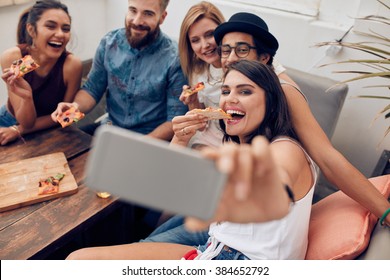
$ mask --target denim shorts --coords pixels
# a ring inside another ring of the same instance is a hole
[[[0,107],[0,127],[9,127],[17,124],[17,121],[15,117],[10,114],[5,105],[4,105]]]
[[[245,255],[239,251],[230,247],[225,245],[217,256],[212,259],[215,260],[249,260],[249,258]],[[204,252],[208,246],[208,244],[204,244],[206,245],[202,245],[197,248],[199,251]]]
[[[200,244],[205,244],[209,238],[208,229],[204,231],[199,231],[193,232],[187,230],[184,224],[184,216],[175,215],[157,228],[146,238],[139,242],[160,242],[180,244],[192,246],[197,246]]]

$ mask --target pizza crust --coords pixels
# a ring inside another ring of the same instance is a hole
[[[202,82],[198,82],[197,84],[188,89],[184,90],[184,96],[187,97],[192,95],[204,89],[205,87],[204,83]]]
[[[215,108],[209,107],[205,109],[194,109],[189,112],[191,112],[205,116],[209,119],[207,120],[222,119],[232,119],[232,116],[221,109],[219,108]]]
[[[17,77],[21,77],[30,72],[33,71],[39,67],[41,66],[35,62],[31,55],[27,55],[22,58],[14,61],[10,67],[10,69],[14,72]]]

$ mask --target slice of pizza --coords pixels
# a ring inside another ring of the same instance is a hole
[[[60,182],[63,178],[65,175],[66,174],[59,173],[58,174],[54,176],[50,176],[39,181],[38,195],[42,195],[49,194],[58,193],[59,191],[59,186]]]
[[[189,112],[191,112],[205,116],[209,119],[207,120],[220,119],[232,119],[232,115],[228,114],[223,110],[219,108],[215,108],[209,107],[208,108],[202,109],[194,109]]]
[[[63,128],[70,125],[75,122],[77,122],[85,117],[85,114],[75,109],[77,108],[73,107],[72,107],[68,109],[68,110],[57,116],[57,121],[61,124],[62,128]]]
[[[188,89],[184,90],[184,96],[187,97],[192,95],[200,91],[201,90],[203,90],[205,86],[203,82],[198,82],[197,84],[193,86]]]
[[[13,71],[17,77],[21,77],[30,72],[38,68],[39,66],[30,55],[27,55],[22,58],[14,61],[10,67]]]

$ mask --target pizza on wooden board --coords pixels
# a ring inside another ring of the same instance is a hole
[[[219,108],[215,108],[209,107],[208,108],[202,109],[194,109],[189,112],[191,112],[205,116],[209,119],[207,120],[222,119],[232,119],[232,115],[228,114],[223,110]]]
[[[184,96],[187,97],[192,95],[196,93],[205,88],[205,86],[203,82],[198,82],[197,84],[185,90],[184,91]]]
[[[61,124],[62,128],[66,127],[70,125],[75,122],[77,122],[85,117],[85,114],[75,109],[75,107],[72,107],[68,109],[68,110],[57,116],[57,121]]]
[[[54,176],[50,176],[46,178],[40,180],[39,183],[38,191],[38,195],[43,195],[57,193],[59,192],[59,188],[60,182],[63,178],[65,175],[66,174],[59,173]]]
[[[31,55],[24,56],[24,57],[14,61],[10,67],[10,69],[14,72],[17,77],[21,77],[30,72],[33,71],[39,67],[39,63],[38,65],[31,56]]]

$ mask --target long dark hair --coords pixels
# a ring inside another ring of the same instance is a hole
[[[17,30],[17,44],[26,44],[30,46],[32,45],[32,40],[31,36],[27,33],[27,24],[31,24],[34,27],[35,33],[37,29],[36,26],[37,21],[39,21],[43,13],[48,10],[53,9],[60,9],[64,11],[69,17],[71,20],[68,10],[67,6],[58,1],[54,0],[41,0],[43,1],[38,1],[31,7],[22,12],[20,16],[18,25]]]
[[[224,76],[224,80],[229,73],[229,72],[234,70],[239,72],[255,83],[265,91],[265,103],[266,105],[264,118],[259,127],[249,134],[246,138],[246,143],[251,143],[254,137],[260,135],[265,136],[269,141],[278,136],[287,136],[292,138],[298,140],[295,132],[293,128],[286,98],[278,78],[270,66],[261,63],[257,61],[242,60],[229,66]],[[224,133],[223,141],[232,141],[240,144],[238,136],[231,136],[226,133],[226,127],[224,122],[220,120],[220,125]]]

